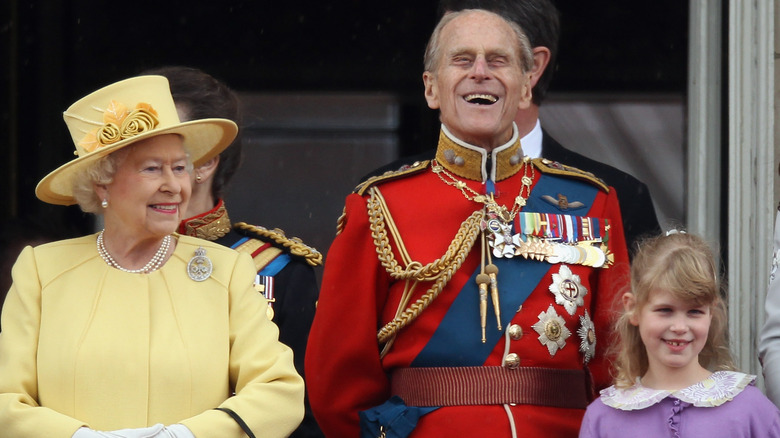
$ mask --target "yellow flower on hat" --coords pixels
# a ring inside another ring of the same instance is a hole
[[[157,113],[149,104],[139,103],[133,111],[129,111],[125,105],[112,99],[103,113],[103,125],[88,133],[79,143],[88,153],[100,148],[137,135],[155,128],[159,122]]]
[[[136,109],[129,113],[122,123],[121,126],[121,135],[123,139],[137,135],[148,130],[154,129],[158,123],[157,112],[149,104],[143,103],[139,103],[136,107]]]

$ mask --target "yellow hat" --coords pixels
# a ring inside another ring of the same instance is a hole
[[[61,166],[42,179],[36,188],[36,196],[44,202],[61,205],[71,205],[75,203],[72,191],[73,178],[98,159],[133,143],[163,134],[178,134],[182,136],[184,146],[196,168],[220,153],[234,140],[238,131],[237,125],[231,120],[214,118],[180,122],[167,80],[164,76],[140,76],[115,83],[95,91],[71,105],[63,114],[64,119],[76,147],[75,154],[77,158]]]

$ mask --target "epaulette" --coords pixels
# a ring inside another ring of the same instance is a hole
[[[410,165],[405,165],[400,169],[393,171],[388,171],[381,175],[374,176],[359,184],[354,190],[354,192],[362,196],[370,187],[382,183],[409,176],[420,172],[428,168],[431,160],[425,160],[423,161],[417,161]]]
[[[541,172],[546,173],[571,177],[577,179],[588,182],[609,193],[609,186],[601,179],[596,176],[592,173],[581,170],[577,168],[544,158],[536,158],[531,161]]]
[[[303,258],[310,265],[315,267],[322,264],[322,254],[314,248],[303,243],[302,240],[296,237],[288,238],[285,234],[283,230],[277,228],[270,230],[264,227],[260,226],[251,225],[244,222],[233,223],[233,229],[240,234],[247,237],[256,238],[270,243],[275,246],[289,251],[292,255]]]

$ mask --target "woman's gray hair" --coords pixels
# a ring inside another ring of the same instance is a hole
[[[435,74],[442,56],[440,52],[440,40],[442,29],[449,23],[459,16],[474,12],[478,12],[497,16],[509,25],[516,34],[518,43],[518,51],[517,53],[520,65],[524,73],[530,71],[533,67],[534,61],[532,48],[529,40],[522,28],[516,23],[490,11],[478,9],[466,9],[458,11],[446,13],[441,19],[434,30],[428,42],[424,57],[424,63],[425,71]]]
[[[80,207],[82,211],[89,213],[100,214],[102,211],[101,205],[102,199],[99,198],[94,188],[95,185],[107,185],[113,182],[114,177],[119,167],[129,151],[130,147],[126,147],[109,154],[88,165],[85,169],[80,172],[74,177],[72,190],[74,198]]]
[[[90,164],[83,170],[74,177],[72,189],[73,196],[82,211],[87,213],[102,214],[102,199],[100,199],[94,189],[94,185],[107,185],[112,183],[115,175],[128,153],[136,144],[131,144],[107,155]],[[189,174],[193,171],[193,165],[190,154],[185,147],[186,161],[186,169]]]

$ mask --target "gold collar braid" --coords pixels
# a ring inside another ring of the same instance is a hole
[[[519,139],[515,135],[515,140],[488,152],[480,147],[469,145],[461,141],[450,138],[444,128],[440,132],[436,155],[436,160],[446,169],[453,174],[466,179],[484,182],[488,179],[499,181],[509,178],[519,172],[523,165],[523,153]]]
[[[216,206],[211,210],[203,214],[184,220],[180,225],[178,230],[180,234],[196,237],[211,241],[215,241],[229,233],[231,229],[231,224],[223,200],[220,199]]]

